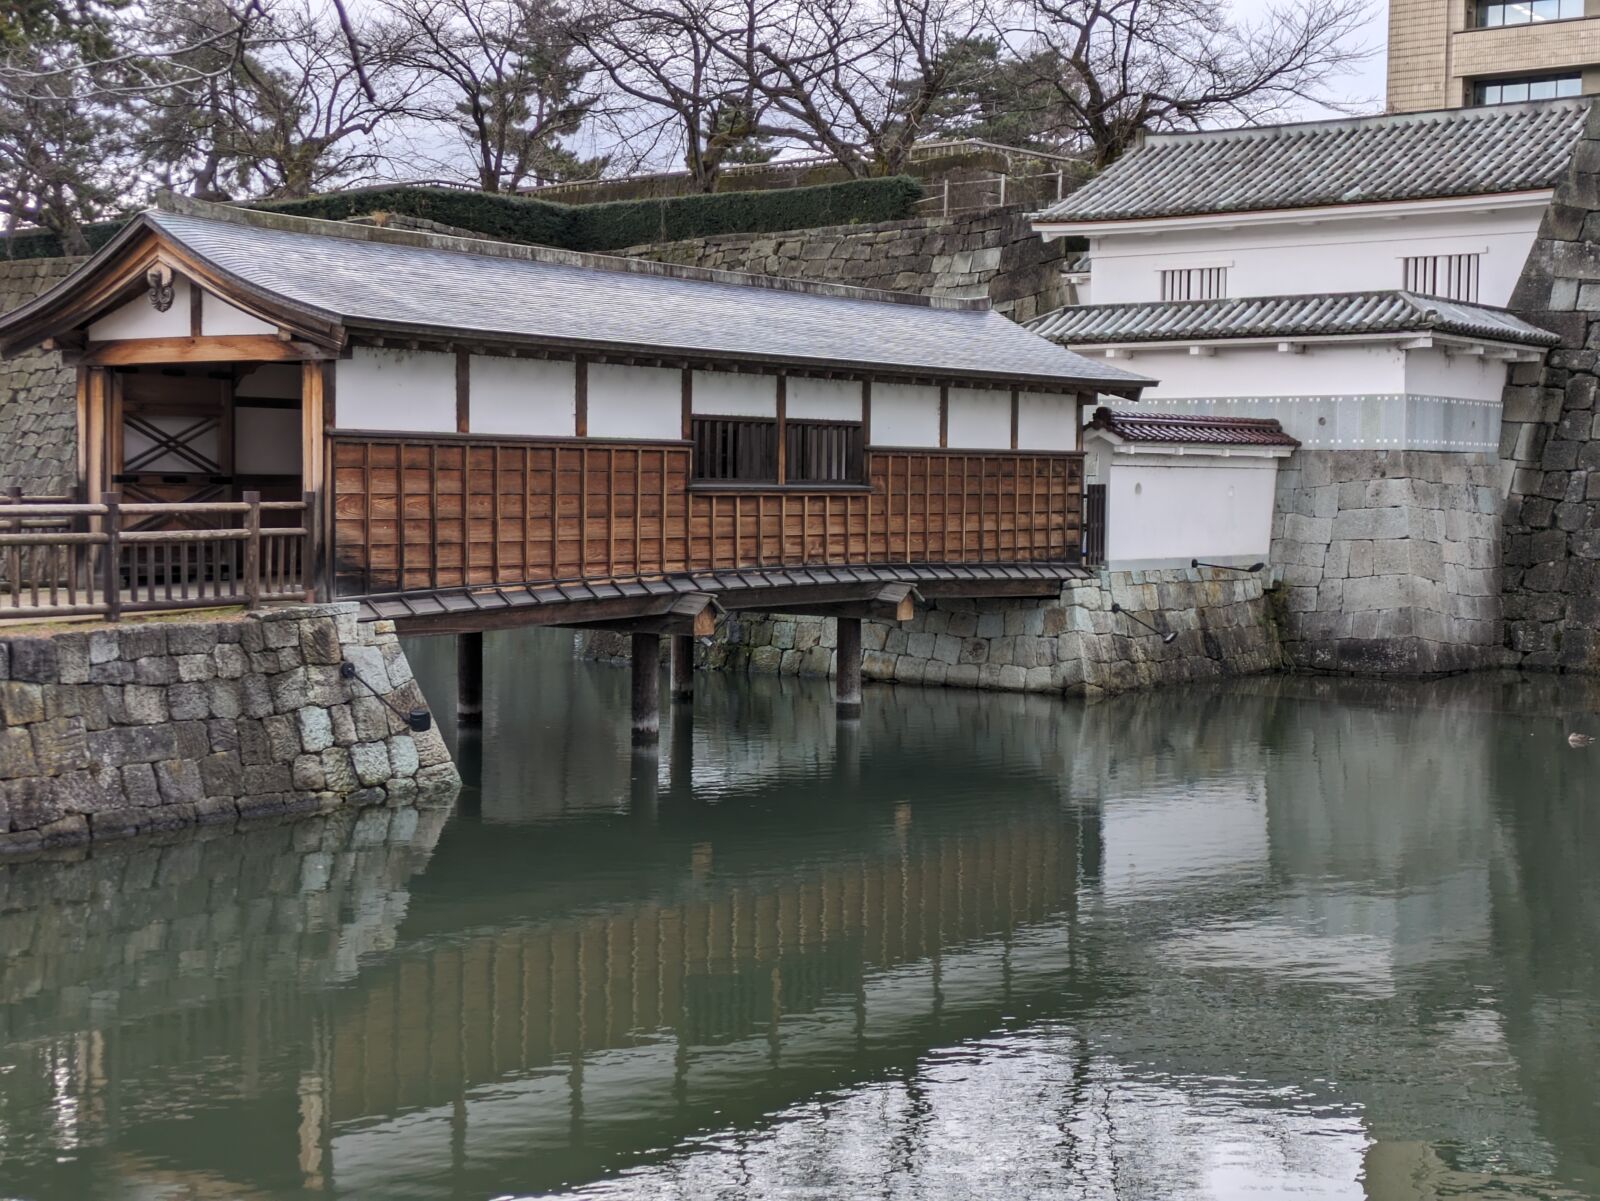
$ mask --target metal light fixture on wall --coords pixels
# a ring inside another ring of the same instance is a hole
[[[1209,568],[1217,570],[1225,570],[1246,573],[1258,573],[1264,569],[1265,563],[1259,561],[1247,567],[1209,563],[1200,561],[1196,559],[1191,559],[1191,568]]]
[[[1164,644],[1170,645],[1177,639],[1177,633],[1168,631],[1164,633],[1149,623],[1123,608],[1120,604],[1113,602],[1111,606],[1111,613],[1119,614],[1159,636]]]

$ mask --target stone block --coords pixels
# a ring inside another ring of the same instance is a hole
[[[141,684],[129,684],[122,688],[122,719],[132,725],[155,725],[168,721],[170,716],[165,687]]]
[[[1343,594],[1343,607],[1346,612],[1395,608],[1409,604],[1411,580],[1407,575],[1389,574],[1346,581]]]
[[[237,751],[221,751],[206,756],[199,760],[198,766],[205,795],[212,797],[237,797],[243,790],[243,766]]]
[[[67,772],[87,769],[90,765],[86,731],[82,718],[74,717],[40,722],[31,727],[35,760],[40,774],[54,776]]]
[[[342,747],[334,747],[323,751],[319,757],[324,777],[326,788],[340,794],[351,792],[357,787],[357,779],[352,762],[349,749]]]
[[[307,753],[295,758],[291,768],[292,784],[297,789],[312,791],[321,791],[325,786],[325,777],[322,766],[320,755]]]
[[[154,769],[158,788],[163,801],[168,804],[193,804],[203,799],[206,794],[198,764],[192,760],[181,759],[156,763]]]
[[[309,707],[299,711],[295,716],[299,729],[300,744],[306,753],[319,753],[334,744],[334,734],[332,720],[327,709],[315,707]]]
[[[45,720],[44,685],[14,680],[0,681],[0,723],[14,727]]]
[[[351,749],[351,761],[358,780],[363,786],[368,787],[379,785],[389,778],[392,773],[387,748],[384,742],[360,742]]]
[[[167,690],[167,706],[172,720],[183,720],[206,719],[213,714],[210,695],[205,684],[196,682],[172,684]]]
[[[18,779],[0,780],[0,808],[8,817],[9,829],[13,831],[37,829],[59,818],[62,813],[53,780],[44,777],[30,776]]]
[[[91,666],[121,659],[119,630],[98,630],[89,634],[89,654]]]
[[[52,638],[15,638],[9,643],[8,674],[10,680],[38,684],[56,683],[59,679],[59,669],[56,648]]]
[[[332,725],[333,737],[336,745],[348,747],[359,740],[353,714],[348,703],[330,707],[327,711]]]
[[[291,769],[289,763],[268,763],[244,766],[242,773],[242,788],[241,797],[265,797],[288,792],[292,787]]]
[[[1331,535],[1335,538],[1350,540],[1363,540],[1401,538],[1408,536],[1410,532],[1407,509],[1400,507],[1343,510],[1333,519]]]
[[[88,683],[90,670],[89,635],[64,633],[55,635],[58,679],[61,684],[71,685]]]
[[[171,657],[164,655],[146,657],[132,662],[134,683],[147,686],[162,686],[177,682],[178,678],[176,663]]]
[[[251,672],[240,678],[240,695],[242,710],[245,715],[252,718],[263,718],[274,713],[274,700],[267,676]]]

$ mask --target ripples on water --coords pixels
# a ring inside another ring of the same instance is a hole
[[[1599,732],[1600,685],[1550,677],[1456,679],[1421,685],[1273,678],[1089,704],[875,687],[860,726],[836,726],[825,683],[701,677],[692,723],[673,718],[657,756],[628,749],[625,671],[572,661],[562,636],[491,637],[486,730],[459,748],[469,785],[455,813],[398,812],[101,850],[84,859],[0,867],[0,1196],[26,1198],[747,1198],[1559,1198],[1600,1196],[1600,897],[1595,752],[1569,750],[1568,730]],[[414,662],[449,729],[451,645],[415,643]]]

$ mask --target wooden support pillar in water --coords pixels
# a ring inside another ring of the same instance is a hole
[[[670,692],[672,702],[687,702],[693,699],[694,641],[692,635],[673,635],[671,639],[671,661]]]
[[[459,726],[476,726],[482,723],[484,636],[482,632],[461,634],[457,636],[458,670],[458,693],[457,720]]]
[[[647,633],[633,633],[631,648],[632,688],[632,740],[635,745],[656,743],[659,738],[660,716],[659,681],[660,653],[660,635]]]
[[[837,640],[835,685],[837,717],[854,718],[861,715],[861,618],[839,616],[836,620]]]

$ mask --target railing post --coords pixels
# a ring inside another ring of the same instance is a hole
[[[305,531],[300,540],[299,569],[304,598],[307,603],[314,603],[321,599],[331,599],[331,591],[328,597],[319,598],[317,581],[322,577],[322,566],[321,557],[330,553],[319,536],[320,528],[320,516],[316,512],[316,494],[306,490],[302,495],[303,510],[301,524]]]
[[[950,193],[951,185],[950,180],[947,176],[943,182],[943,204],[942,215],[947,218],[950,213]]]
[[[107,509],[103,519],[106,537],[102,567],[102,587],[108,622],[119,622],[122,606],[120,560],[120,492],[112,491],[101,494],[101,504]]]
[[[1007,174],[1003,173],[999,177],[999,207],[1004,207],[1006,203]]]
[[[246,605],[249,610],[259,609],[261,594],[260,564],[261,560],[261,515],[259,491],[247,491],[242,494],[243,501],[250,506],[246,516],[246,531],[244,568]]]
[[[22,603],[23,552],[20,546],[13,546],[9,557],[10,577],[9,585],[14,605],[20,607]],[[22,490],[20,486],[12,486],[6,490],[8,503],[19,507],[22,503]],[[23,518],[19,515],[5,524],[7,528],[19,534],[25,528]],[[29,556],[30,564],[35,567],[35,579],[37,579],[37,553]]]

